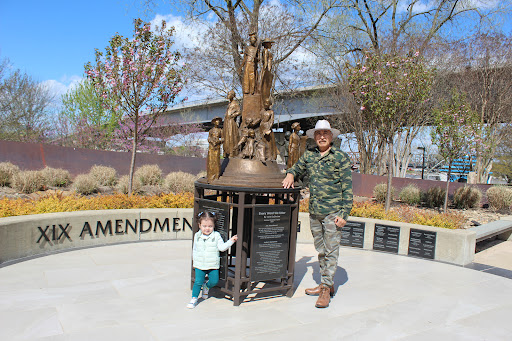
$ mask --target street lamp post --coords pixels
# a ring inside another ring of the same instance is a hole
[[[424,179],[424,175],[425,161],[425,147],[420,147],[416,148],[423,151],[422,165],[422,168],[421,179]]]

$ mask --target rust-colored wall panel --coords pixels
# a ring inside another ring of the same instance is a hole
[[[355,195],[369,197],[373,197],[373,188],[378,184],[383,183],[387,183],[387,176],[382,176],[356,173],[352,173],[353,185],[353,191]],[[396,195],[397,197],[400,190],[410,184],[414,184],[423,191],[427,191],[430,187],[440,187],[444,189],[446,186],[446,182],[442,181],[428,180],[392,177],[392,185],[396,190]],[[482,203],[487,203],[487,199],[485,195],[486,190],[493,185],[481,184],[474,184],[468,186],[470,186],[479,188],[483,195]],[[455,190],[468,184],[467,183],[451,182],[449,189],[449,194],[453,194]]]
[[[41,169],[47,166],[54,168],[60,168],[67,169],[73,176],[75,175],[87,173],[94,164],[108,166],[115,168],[119,175],[128,175],[131,156],[131,152],[116,152],[95,150],[67,147],[45,144],[4,141],[0,140],[0,162],[10,162],[18,166],[24,170],[36,170]],[[146,164],[158,164],[161,168],[164,174],[175,171],[182,171],[196,174],[206,169],[206,158],[200,158],[138,153],[136,159],[136,167]]]

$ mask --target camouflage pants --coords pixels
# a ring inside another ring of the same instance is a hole
[[[318,258],[320,269],[321,279],[321,283],[331,286],[334,284],[334,277],[337,267],[341,237],[341,228],[337,228],[334,222],[336,215],[334,214],[330,214],[325,216],[310,215],[310,226],[314,241],[315,248],[318,253]]]

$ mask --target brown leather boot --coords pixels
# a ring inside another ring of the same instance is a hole
[[[320,284],[320,292],[319,296],[315,305],[315,307],[320,308],[325,308],[329,306],[330,300],[330,296],[331,298],[330,292],[332,289],[332,287],[330,287],[324,284]]]
[[[309,288],[305,289],[305,293],[308,295],[316,296],[320,294],[321,290],[321,288],[322,284],[321,284],[314,288]],[[332,287],[330,287],[330,296],[332,297],[334,294],[334,288]]]

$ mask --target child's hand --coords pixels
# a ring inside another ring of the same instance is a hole
[[[237,235],[235,235],[231,237],[231,240],[233,243],[237,241],[238,239]]]

